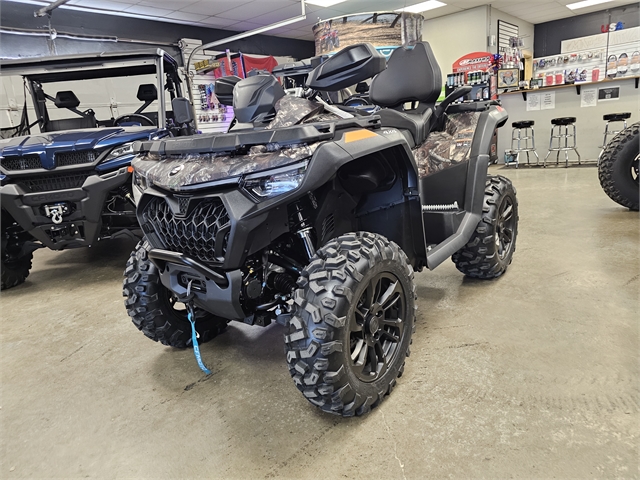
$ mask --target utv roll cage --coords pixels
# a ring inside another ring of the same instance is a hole
[[[182,82],[178,76],[178,63],[162,49],[125,52],[105,52],[94,54],[80,54],[41,58],[29,58],[6,60],[0,60],[0,76],[22,76],[31,96],[37,120],[30,124],[26,112],[26,97],[25,110],[19,130],[21,135],[30,134],[30,128],[38,124],[42,132],[82,128],[108,127],[113,125],[115,119],[100,121],[96,120],[93,110],[79,111],[80,102],[72,91],[62,91],[53,96],[44,92],[43,84],[56,82],[157,74],[157,85],[149,84],[139,86],[137,98],[144,104],[131,116],[139,115],[157,98],[159,107],[157,121],[159,127],[166,126],[167,116],[165,97],[165,89],[169,92],[171,100],[182,96]],[[74,113],[76,117],[60,120],[50,120],[47,105],[47,100],[59,108],[64,108]]]

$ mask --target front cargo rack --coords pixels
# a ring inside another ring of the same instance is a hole
[[[149,153],[162,156],[169,155],[176,155],[212,153],[225,153],[241,151],[254,146],[272,144],[284,146],[314,143],[331,139],[335,136],[335,131],[350,128],[380,128],[380,116],[375,115],[362,118],[353,118],[332,122],[312,123],[270,130],[268,129],[241,131],[221,134],[206,134],[189,137],[167,139],[134,143],[134,153]]]

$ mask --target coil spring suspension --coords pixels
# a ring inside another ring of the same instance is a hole
[[[315,255],[315,247],[312,238],[311,233],[313,229],[307,216],[306,216],[303,208],[299,201],[292,206],[294,211],[290,219],[293,226],[292,230],[295,231],[297,236],[300,237],[304,245],[307,256],[309,260]]]

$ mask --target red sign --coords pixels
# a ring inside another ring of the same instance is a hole
[[[465,55],[453,63],[453,73],[477,71],[484,71],[490,68],[492,64],[493,54],[488,52],[476,52]]]

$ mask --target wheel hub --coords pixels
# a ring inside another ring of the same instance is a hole
[[[378,316],[380,315],[374,315],[367,320],[367,328],[369,335],[374,336],[378,332],[380,327],[379,325]]]

